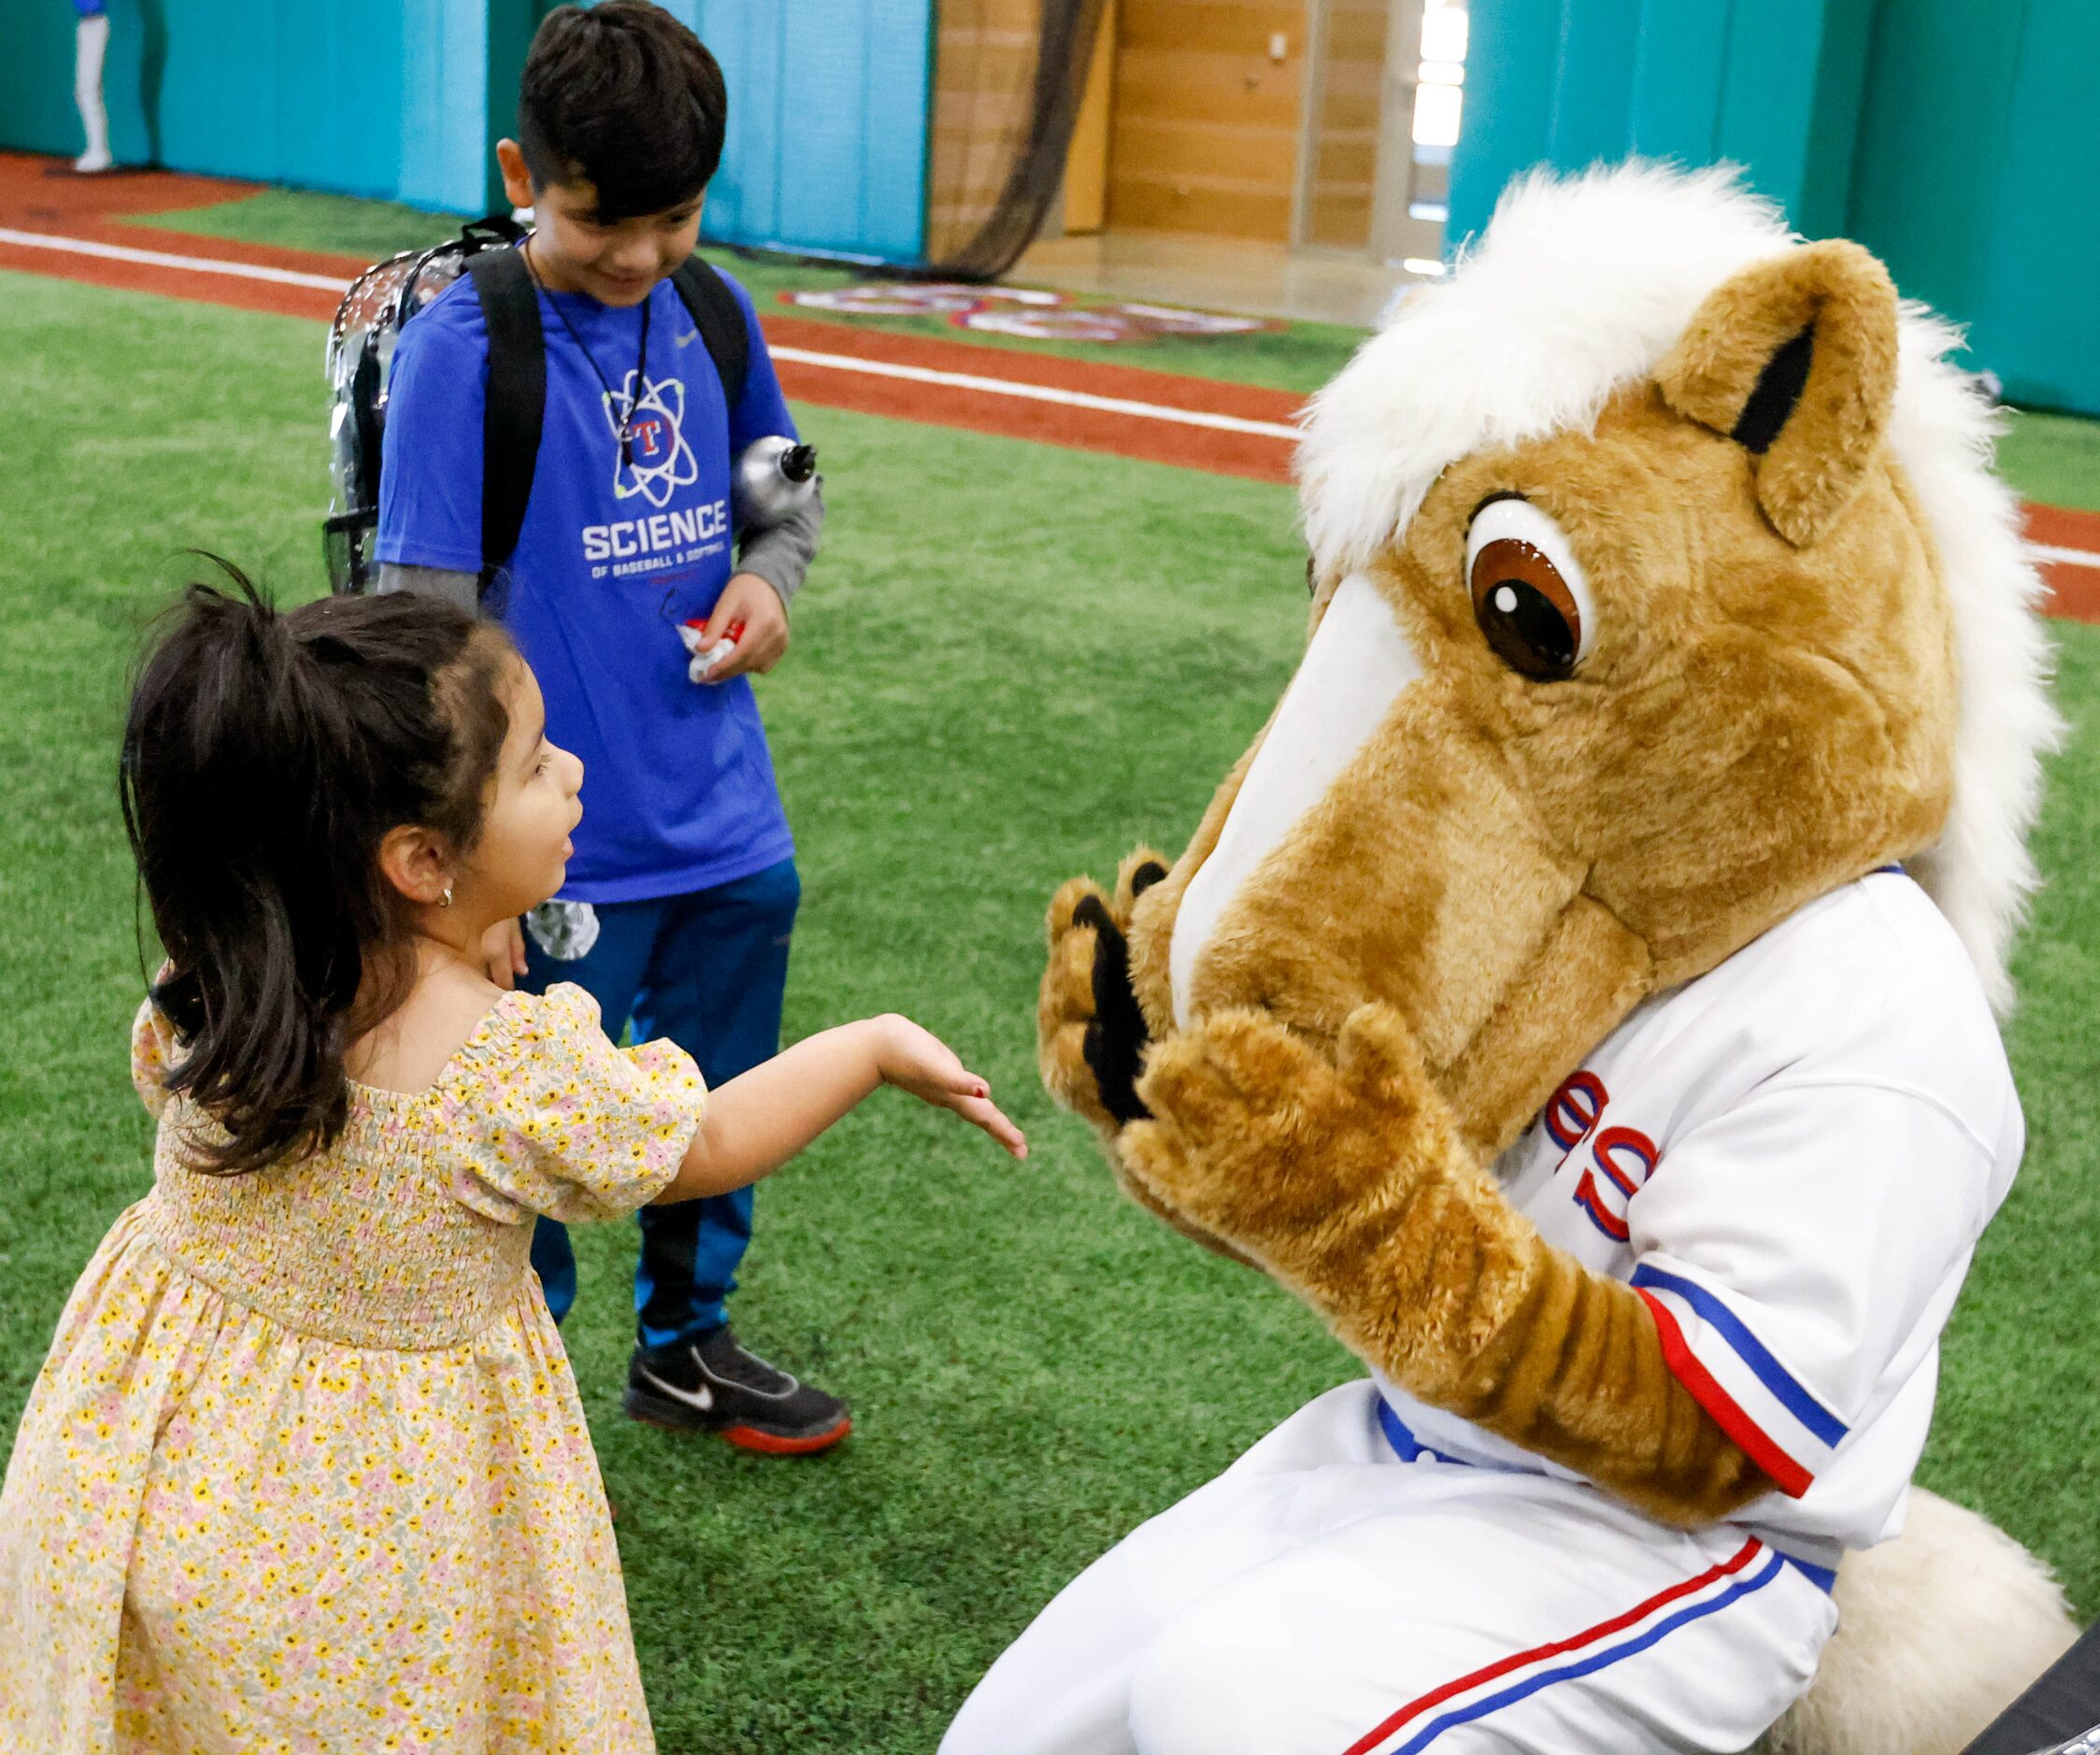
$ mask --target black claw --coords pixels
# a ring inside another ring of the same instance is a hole
[[[1129,980],[1127,940],[1095,895],[1087,895],[1074,910],[1074,922],[1093,926],[1097,934],[1092,983],[1095,1015],[1088,1024],[1083,1042],[1083,1057],[1093,1073],[1105,1109],[1119,1124],[1148,1118],[1150,1112],[1134,1091],[1150,1034]]]
[[[1098,934],[1121,936],[1100,897],[1091,892],[1082,897],[1074,908],[1073,924],[1093,927]]]

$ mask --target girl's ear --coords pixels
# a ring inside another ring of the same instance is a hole
[[[1655,375],[1664,400],[1678,413],[1732,438],[1751,455],[1759,504],[1773,527],[1797,549],[1810,545],[1836,522],[1879,450],[1891,416],[1897,367],[1897,297],[1886,269],[1854,242],[1832,240],[1788,251],[1743,271],[1710,293]]]
[[[387,832],[379,849],[379,866],[389,883],[405,898],[421,906],[433,906],[440,905],[451,882],[450,849],[443,839],[426,827],[402,824]]]

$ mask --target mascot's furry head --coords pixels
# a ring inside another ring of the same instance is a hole
[[[1446,281],[1415,293],[1313,405],[1300,460],[1307,530],[1321,577],[1336,580],[1405,536],[1442,472],[1464,457],[1595,430],[1607,407],[1653,383],[1664,404],[1693,421],[1727,432],[1745,415],[1750,378],[1801,331],[1814,332],[1813,369],[1795,421],[1771,439],[1754,476],[1775,532],[1807,547],[1845,512],[1875,441],[1884,439],[1889,476],[1946,594],[1959,676],[1950,806],[1943,834],[1910,867],[1960,933],[1999,1009],[2011,1002],[2004,959],[2035,878],[2024,842],[2038,799],[2038,753],[2057,733],[2044,688],[2048,647],[2032,612],[2042,589],[2020,545],[2018,503],[1989,468],[1997,419],[1973,378],[1949,361],[1960,332],[1918,303],[1897,304],[1877,266],[1850,246],[1802,244],[1775,207],[1744,191],[1726,168],[1690,175],[1636,164],[1564,182],[1535,176],[1505,195],[1483,239]]]
[[[1449,279],[1411,295],[1310,407],[1298,464],[1316,594],[1307,657],[1263,735],[1223,783],[1179,861],[1133,854],[1112,893],[1076,879],[1054,901],[1038,1023],[1045,1081],[1100,1129],[1118,1174],[1141,1204],[1287,1283],[1392,1382],[1672,1520],[1722,1519],[1773,1486],[1675,1383],[1635,1292],[1551,1248],[1503,1199],[1488,1168],[1588,1054],[1647,996],[1702,976],[1814,899],[1902,861],[1953,924],[1993,1006],[2010,1005],[2007,952],[2036,877],[2023,842],[2037,805],[2040,753],[2055,735],[2036,575],[2021,554],[2015,501],[1990,473],[1993,416],[1975,382],[1948,361],[1957,332],[1897,295],[1882,265],[1853,243],[1806,243],[1729,174],[1635,164],[1517,184]],[[1839,1582],[1850,1623],[1807,1707],[1820,1748],[1950,1748],[2067,1642],[2060,1599],[1989,1527],[1948,1507],[1930,1563],[1894,1548],[1849,1562]],[[1985,1662],[1986,1640],[1919,1641],[1950,1552],[2000,1595],[2017,1651]],[[1943,1694],[1875,1692],[1902,1642]],[[1615,1360],[1615,1369],[1568,1376],[1568,1359]]]
[[[2034,574],[2019,549],[2016,502],[1988,471],[1993,416],[1973,381],[1945,360],[1956,332],[1897,297],[1879,264],[1850,243],[1805,244],[1729,178],[1636,166],[1517,186],[1450,280],[1416,294],[1312,404],[1299,465],[1318,594],[1307,658],[1260,743],[1222,790],[1175,872],[1135,908],[1132,981],[1156,1034],[1224,1006],[1253,1004],[1325,1040],[1367,998],[1399,1008],[1471,1144],[1492,1155],[1640,996],[1705,972],[1810,899],[1879,865],[1906,860],[1956,924],[1998,1006],[2010,1000],[2003,958],[2034,877],[2023,841],[2037,801],[2037,751],[2052,733]]]

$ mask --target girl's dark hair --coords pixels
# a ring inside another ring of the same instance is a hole
[[[399,1005],[413,975],[405,901],[381,874],[377,854],[388,831],[407,823],[438,831],[463,851],[475,843],[508,721],[500,692],[514,656],[500,628],[436,600],[406,593],[330,597],[281,614],[237,569],[212,557],[231,586],[189,585],[142,663],[127,714],[119,782],[125,826],[169,968],[152,994],[183,1040],[167,1089],[186,1093],[224,1128],[225,1141],[193,1145],[198,1167],[233,1175],[330,1144],[348,1119],[347,1046]]]
[[[699,195],[718,168],[725,136],[727,99],[723,76],[714,58],[689,28],[651,0],[607,0],[596,7],[560,6],[542,21],[529,50],[520,87],[519,142],[536,189],[584,178],[595,186],[598,221],[608,223],[676,208]]]

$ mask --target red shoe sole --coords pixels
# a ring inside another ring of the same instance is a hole
[[[843,1419],[834,1427],[824,1432],[804,1437],[790,1437],[763,1432],[750,1426],[736,1425],[721,1429],[718,1434],[731,1445],[751,1451],[775,1455],[808,1455],[830,1448],[849,1435],[852,1429],[850,1417]]]

